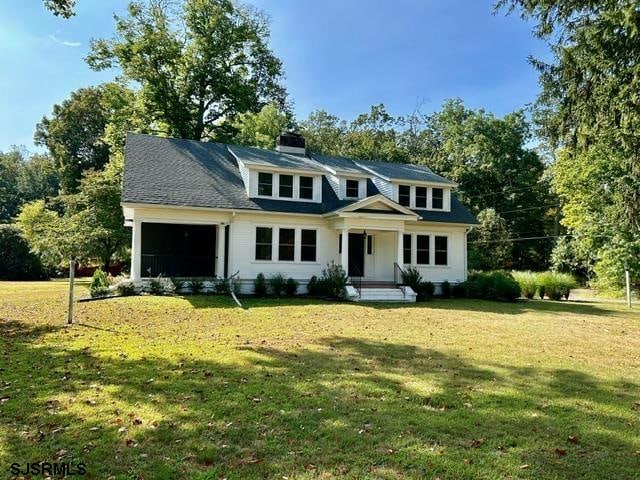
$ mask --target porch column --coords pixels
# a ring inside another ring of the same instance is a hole
[[[401,268],[403,265],[403,241],[404,231],[398,229],[397,234],[397,253],[396,262]]]
[[[217,243],[216,256],[216,260],[215,275],[220,278],[224,277],[225,246],[225,224],[222,223],[217,226],[217,233],[216,237]]]
[[[341,265],[344,270],[348,273],[348,239],[349,229],[344,228],[341,232],[342,236],[341,241]]]
[[[131,267],[130,271],[132,280],[139,280],[141,277],[141,222],[140,220],[134,220],[132,228],[132,237],[131,260]]]

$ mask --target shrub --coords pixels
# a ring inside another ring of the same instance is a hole
[[[541,284],[538,284],[538,293],[541,300],[543,300],[545,296],[545,286]]]
[[[467,293],[467,297],[492,300],[509,301],[515,301],[520,295],[520,286],[509,273],[498,271],[493,272],[480,272],[472,274],[463,285]]]
[[[569,274],[548,271],[540,273],[538,276],[539,289],[545,293],[551,300],[560,300],[564,298],[568,299],[571,289],[576,287],[577,283],[573,277]]]
[[[89,288],[91,297],[101,297],[107,295],[109,291],[108,289],[109,285],[107,274],[99,268],[95,270],[95,271],[92,277],[92,280]]]
[[[149,293],[151,293],[151,295],[164,295],[164,287],[160,281],[160,277],[156,278],[155,278],[149,282]]]
[[[178,291],[185,287],[187,282],[183,279],[172,277],[171,280],[173,284],[175,287],[176,291]]]
[[[426,299],[433,297],[435,290],[435,285],[430,281],[426,281],[428,282],[423,282],[419,285],[417,293],[421,298]]]
[[[269,276],[268,282],[269,290],[271,294],[278,297],[283,295],[285,291],[286,279],[282,273],[276,273]]]
[[[288,296],[294,296],[297,292],[299,285],[299,284],[296,280],[292,278],[288,278],[285,285],[285,291]]]
[[[130,281],[126,280],[121,282],[116,286],[116,290],[119,295],[124,296],[131,296],[136,294],[136,289],[134,284]]]
[[[323,289],[325,294],[333,298],[344,298],[346,295],[346,287],[348,280],[348,276],[342,267],[333,261],[332,260],[322,272],[322,277],[321,281],[323,285]]]
[[[200,279],[194,278],[185,283],[186,284],[192,294],[197,294],[201,293],[204,287],[204,282]]]
[[[265,277],[263,273],[259,273],[254,281],[254,285],[253,290],[254,294],[258,297],[262,297],[266,296],[267,292],[267,285]]]
[[[419,271],[415,267],[411,267],[411,266],[402,272],[402,280],[403,284],[408,286],[412,288],[416,293],[419,293],[422,281],[422,277]]]
[[[13,225],[0,225],[0,279],[11,280],[34,280],[46,278],[46,275],[44,271],[39,258],[35,255],[31,253],[27,242],[22,235],[19,229]]]
[[[464,298],[466,295],[466,290],[464,284],[454,284],[452,288],[452,296],[455,298]]]
[[[522,296],[526,297],[528,299],[533,299],[538,288],[538,279],[536,274],[529,271],[517,272],[519,271],[515,271],[511,273],[520,286]]]
[[[318,276],[313,275],[309,280],[307,284],[307,289],[308,295],[312,296],[316,296],[320,295],[321,288],[320,283],[317,277]]]
[[[221,294],[230,294],[231,288],[229,279],[224,278],[220,278],[220,279],[215,280],[213,289],[216,293]]]
[[[444,298],[450,298],[451,296],[451,284],[446,279],[441,285],[441,296]]]

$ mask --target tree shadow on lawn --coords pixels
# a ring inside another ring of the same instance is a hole
[[[124,358],[50,344],[45,337],[55,329],[0,321],[2,396],[10,397],[0,407],[0,469],[16,462],[61,460],[86,463],[90,478],[220,478],[342,477],[399,478],[632,478],[638,472],[638,428],[632,408],[640,393],[639,385],[629,381],[605,381],[577,371],[472,364],[457,356],[409,345],[340,337],[325,338],[306,348],[237,347],[229,361],[183,359],[174,363],[164,358]],[[578,437],[578,443],[566,443],[569,435]]]
[[[366,303],[366,305],[379,309],[420,308],[466,311],[488,312],[506,315],[515,315],[530,312],[539,312],[562,313],[603,316],[617,316],[626,314],[619,310],[609,309],[605,306],[567,301],[556,301],[546,300],[542,301],[532,300],[519,300],[515,302],[503,302],[475,299],[448,299],[437,298],[426,301],[411,304],[401,303]]]
[[[409,303],[389,302],[375,302],[357,303],[302,296],[298,297],[276,297],[258,298],[250,296],[241,296],[240,301],[245,309],[268,307],[288,307],[318,305],[355,305],[383,310],[410,309],[423,308],[449,310],[487,312],[508,315],[515,315],[529,312],[556,313],[565,313],[583,315],[608,316],[623,316],[627,313],[614,309],[610,309],[601,304],[590,304],[582,302],[523,300],[519,300],[515,302],[501,302],[485,300],[467,299],[445,299],[437,298],[424,302]],[[230,296],[202,294],[204,295],[187,295],[178,297],[188,302],[193,308],[239,308]]]

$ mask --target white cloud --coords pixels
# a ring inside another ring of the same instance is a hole
[[[61,45],[69,47],[77,47],[81,46],[81,42],[75,42],[62,39],[58,38],[54,35],[49,35],[49,39],[54,42]]]

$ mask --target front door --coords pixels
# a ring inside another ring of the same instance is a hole
[[[354,233],[350,233],[349,238],[348,257],[349,255],[348,276],[364,276],[364,258],[365,236],[362,234]]]

